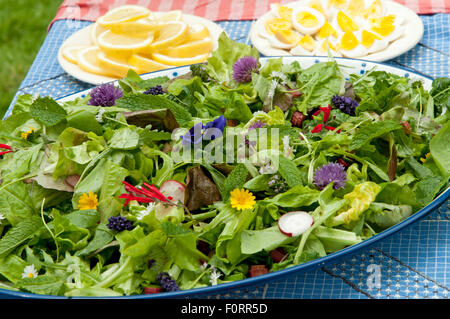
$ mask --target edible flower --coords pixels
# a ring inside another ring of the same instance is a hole
[[[31,135],[34,133],[35,130],[31,125],[30,128],[27,132],[22,132],[21,134],[21,138],[25,140],[29,140],[28,139],[30,136]]]
[[[313,133],[318,133],[322,130],[323,126],[323,124],[319,124],[315,126],[311,131]]]
[[[78,209],[81,210],[96,210],[98,206],[98,196],[91,191],[90,190],[89,194],[83,193],[80,197],[79,201],[78,202]]]
[[[221,136],[226,125],[226,118],[222,115],[214,120],[205,124],[201,123],[201,122],[194,125],[186,134],[182,136],[182,144],[185,145],[192,144],[196,144],[200,143],[203,139],[206,140],[213,140]]]
[[[343,112],[349,115],[355,115],[355,110],[359,105],[359,103],[350,97],[336,95],[332,97],[331,101],[334,106],[339,109]]]
[[[165,291],[171,292],[172,291],[179,291],[180,289],[177,283],[176,284],[176,280],[173,280],[167,272],[162,272],[158,274],[156,280],[161,283],[161,288]]]
[[[431,154],[430,152],[426,154],[425,157],[426,158],[420,158],[420,161],[423,163],[425,163],[428,158]]]
[[[133,186],[127,182],[123,181],[122,183],[125,185],[125,189],[128,193],[121,194],[118,198],[122,198],[126,199],[124,206],[126,206],[130,201],[135,200],[141,203],[149,203],[161,201],[171,205],[170,200],[174,199],[170,196],[166,197],[153,185],[150,185],[146,183],[142,186],[137,187]]]
[[[23,273],[22,274],[22,278],[34,278],[38,276],[38,273],[34,265],[35,264],[31,264],[31,265],[24,267]]]
[[[0,151],[0,157],[5,154],[13,152],[11,146],[4,144],[0,144],[0,149],[6,149],[6,151]]]
[[[1,212],[0,214],[0,226],[2,224],[2,220],[6,219],[5,218],[5,217]]]
[[[106,225],[108,228],[117,232],[120,232],[124,230],[131,230],[133,229],[133,225],[132,221],[126,219],[125,217],[121,216],[111,216],[108,220],[108,224]]]
[[[346,183],[347,177],[346,173],[344,169],[344,166],[338,163],[330,163],[322,166],[315,171],[314,176],[314,184],[321,190],[325,188],[329,183],[334,182],[333,188],[336,189],[344,187]]]
[[[317,116],[321,113],[323,112],[324,113],[323,120],[324,123],[328,121],[330,114],[331,110],[331,106],[327,106],[329,107],[322,107],[314,113],[313,112],[313,116]]]
[[[91,98],[88,102],[89,105],[106,107],[107,106],[111,106],[115,105],[115,101],[123,96],[123,92],[120,88],[116,87],[112,84],[105,83],[92,89],[90,93]]]
[[[257,71],[258,69],[258,63],[257,59],[251,56],[246,56],[239,59],[234,63],[233,68],[233,78],[235,82],[244,83],[250,82],[252,79],[252,72]]]
[[[243,189],[237,189],[237,188],[230,192],[231,196],[230,201],[232,207],[238,210],[252,209],[255,204],[256,204],[255,197],[252,193],[247,190]]]
[[[261,128],[267,125],[263,122],[259,120],[256,120],[249,128],[248,130],[256,129]]]

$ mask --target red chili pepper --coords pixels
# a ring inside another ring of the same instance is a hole
[[[323,124],[319,124],[317,125],[313,128],[311,132],[313,133],[317,133],[321,131],[323,127]]]

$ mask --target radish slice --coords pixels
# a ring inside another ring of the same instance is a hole
[[[294,237],[298,236],[302,234],[306,231],[313,225],[314,221],[312,217],[309,213],[302,211],[293,211],[282,215],[278,221],[278,227],[280,231],[285,235],[290,237]]]
[[[166,197],[172,197],[172,202],[176,203],[180,202],[184,204],[185,196],[185,185],[177,181],[173,180],[168,180],[163,183],[159,189]]]

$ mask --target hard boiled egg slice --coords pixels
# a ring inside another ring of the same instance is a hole
[[[359,30],[360,26],[352,19],[348,16],[342,11],[338,11],[336,17],[336,21],[338,28],[338,30],[345,33],[346,32],[354,32],[358,30]]]
[[[308,7],[310,7],[318,11],[324,15],[325,16],[326,16],[326,12],[324,8],[324,7],[326,4],[326,0],[313,0],[308,3]]]
[[[337,57],[341,57],[342,55],[339,51],[339,46],[336,42],[329,39],[323,39],[321,40],[320,40],[315,51],[315,55],[318,56],[327,56],[329,51],[332,56]]]
[[[288,20],[290,21],[292,18],[292,16],[293,8],[286,6],[285,6],[278,4],[272,4],[270,5],[271,11],[276,17]]]
[[[363,0],[349,0],[347,8],[345,9],[345,13],[349,16],[353,18],[357,17],[362,16],[363,12],[365,8],[365,1]]]
[[[401,25],[394,24],[395,20],[395,15],[389,15],[377,20],[372,26],[371,31],[380,36],[389,42],[391,42],[399,38],[403,35],[405,31],[405,27]]]
[[[368,49],[362,45],[358,39],[353,32],[345,32],[341,37],[339,41],[340,52],[341,52],[343,56],[350,58],[358,58],[364,56],[368,54]]]
[[[329,20],[336,16],[337,12],[345,10],[347,8],[349,1],[350,0],[328,0],[328,1],[325,6],[326,14]]]
[[[298,7],[294,9],[292,16],[292,23],[294,28],[303,34],[310,35],[315,33],[323,26],[325,22],[325,18],[323,14],[316,10],[312,8],[308,7]]]
[[[309,56],[314,55],[317,43],[311,36],[312,35],[304,35],[300,40],[294,48],[290,50],[290,53],[294,55],[307,55]]]
[[[276,31],[284,30],[288,30],[292,29],[292,24],[290,20],[288,20],[280,18],[268,18],[260,24],[256,24],[258,34],[262,37],[266,38],[267,39],[274,37]]]
[[[364,18],[369,21],[380,18],[385,14],[385,9],[381,0],[376,0],[370,1],[372,0],[366,0],[366,8],[362,13],[363,18]]]
[[[279,30],[275,32],[275,36],[270,38],[269,37],[269,41],[273,47],[283,49],[289,49],[295,47],[300,40],[301,37],[299,33],[291,29],[289,30]]]
[[[320,39],[324,39],[328,37],[336,39],[339,37],[338,33],[331,25],[328,21],[325,21],[324,25],[319,30],[317,33],[317,38]]]
[[[388,46],[389,42],[377,35],[371,32],[366,30],[362,30],[360,37],[361,39],[361,44],[368,49],[368,53],[372,53],[377,52],[383,50]]]

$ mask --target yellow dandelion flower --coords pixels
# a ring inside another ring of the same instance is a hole
[[[84,210],[97,209],[98,205],[98,196],[91,191],[90,190],[89,194],[83,193],[80,198],[78,202],[78,209],[80,210]]]
[[[30,126],[30,129],[26,132],[22,132],[21,134],[21,138],[25,139],[26,140],[28,139],[29,135],[31,135],[35,130],[34,128]]]
[[[429,153],[428,152],[425,156],[425,158],[420,158],[420,161],[423,163],[425,163],[428,158],[431,154]]]
[[[237,209],[238,210],[252,209],[255,204],[256,204],[255,197],[252,193],[247,190],[243,189],[234,189],[234,190],[230,192],[231,197],[230,198],[230,202],[232,207]]]

